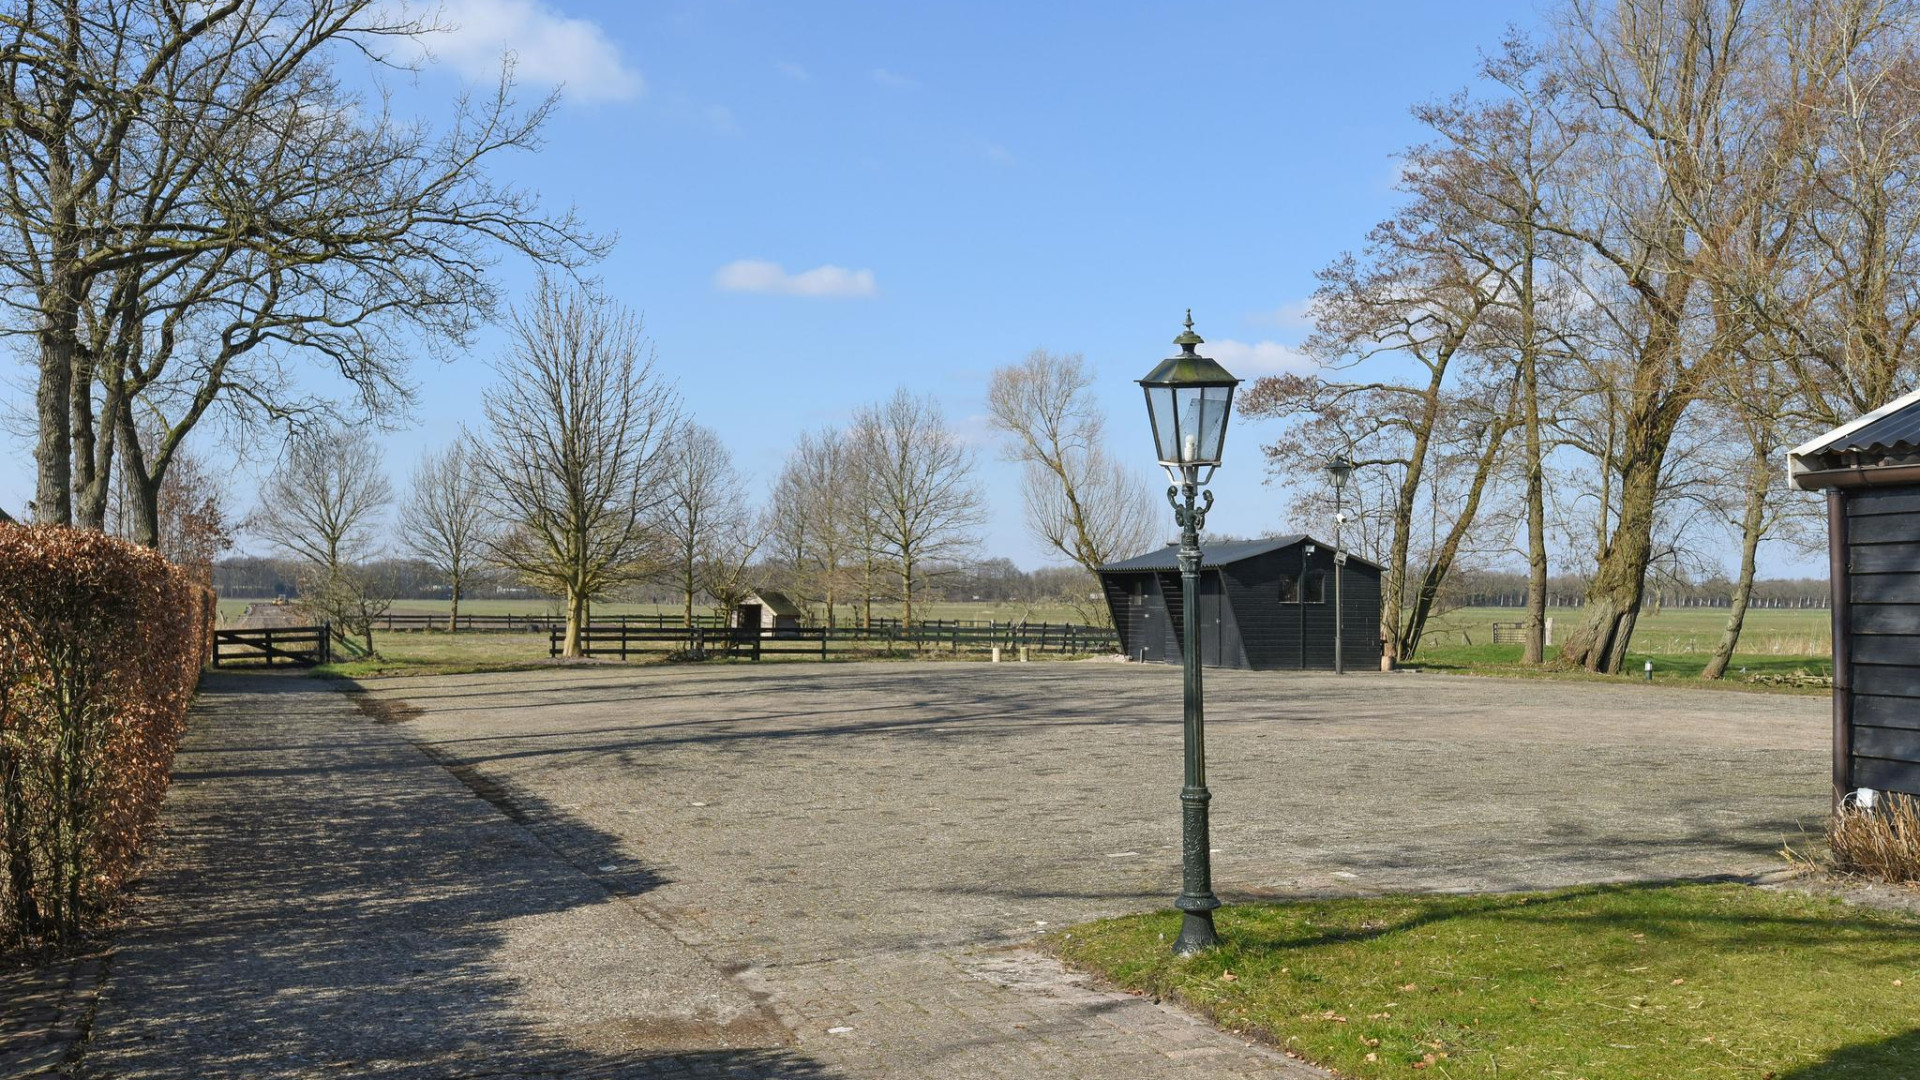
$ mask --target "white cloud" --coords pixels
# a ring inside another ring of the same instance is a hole
[[[1295,347],[1270,340],[1249,343],[1223,338],[1210,338],[1198,351],[1215,359],[1235,375],[1244,378],[1287,373],[1305,374],[1318,370],[1318,364]]]
[[[874,68],[871,73],[872,80],[880,85],[892,88],[908,88],[918,85],[916,81],[906,76],[888,70],[884,68]]]
[[[796,63],[788,62],[778,62],[775,69],[781,74],[796,81],[803,82],[810,81],[811,75],[804,67]]]
[[[762,260],[745,259],[726,264],[715,273],[714,283],[722,291],[813,297],[868,297],[877,293],[874,275],[870,269],[851,270],[833,265],[824,265],[797,273],[789,273],[778,263]]]
[[[1309,298],[1285,302],[1277,308],[1256,313],[1248,318],[1254,324],[1273,325],[1292,330],[1313,330],[1313,321],[1311,313],[1312,302]]]
[[[619,47],[595,21],[565,15],[541,0],[443,0],[439,22],[451,30],[426,36],[420,44],[437,58],[447,61],[470,79],[490,79],[496,74],[503,56],[513,54],[516,76],[528,82],[564,86],[567,98],[577,101],[629,100],[645,93],[646,85],[640,73],[624,62]]]

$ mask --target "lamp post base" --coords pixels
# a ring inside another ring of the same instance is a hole
[[[1173,947],[1174,955],[1192,955],[1216,947],[1219,943],[1214,924],[1212,910],[1202,911],[1184,911],[1183,916],[1182,930]]]

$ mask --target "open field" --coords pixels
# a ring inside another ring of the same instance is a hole
[[[1654,682],[1819,694],[1826,691],[1816,686],[1785,687],[1747,682],[1753,677],[1831,676],[1828,612],[1822,609],[1758,609],[1748,613],[1740,650],[1724,682],[1704,685],[1698,678],[1724,623],[1725,609],[1673,608],[1639,619],[1627,675],[1614,677],[1520,667],[1521,646],[1491,644],[1493,623],[1519,621],[1523,612],[1508,608],[1464,608],[1437,618],[1412,666],[1434,671],[1520,677],[1607,681],[1644,678],[1644,663],[1652,661]],[[381,661],[342,663],[336,673],[360,677],[407,673],[460,672],[507,669],[542,663],[546,658],[546,636],[519,634],[431,634],[395,632],[376,635]],[[1073,621],[1076,613],[1061,606],[934,603],[916,607],[929,619],[1059,623]],[[552,606],[541,601],[479,600],[463,603],[461,610],[475,614],[548,614]],[[595,606],[597,615],[679,614],[673,605],[608,603]],[[1552,608],[1556,642],[1563,640],[1579,616],[1578,609]],[[410,600],[394,603],[395,613],[444,613],[446,602]],[[221,600],[221,618],[231,620],[252,601]],[[876,606],[875,616],[898,616],[898,605]],[[863,652],[835,643],[835,653]]]
[[[1450,612],[1438,619],[1410,666],[1434,671],[1498,676],[1608,682],[1645,679],[1645,664],[1653,664],[1653,681],[1705,687],[1823,695],[1830,691],[1817,685],[1786,686],[1747,681],[1765,678],[1830,677],[1832,673],[1829,612],[1823,609],[1761,609],[1748,612],[1739,646],[1724,680],[1710,683],[1698,679],[1724,626],[1725,609],[1678,608],[1639,618],[1625,673],[1620,676],[1594,676],[1583,671],[1521,666],[1522,646],[1491,644],[1493,622],[1519,622],[1524,612],[1503,608],[1467,608]],[[1551,609],[1556,646],[1576,624],[1579,609]]]
[[[1069,607],[1057,604],[1017,604],[928,602],[915,604],[915,620],[971,620],[1005,622],[1084,622],[1082,616]],[[561,615],[560,605],[542,600],[485,600],[462,600],[462,614],[487,615],[520,614]],[[626,603],[606,602],[593,605],[595,615],[680,615],[683,611],[681,604]],[[395,614],[447,613],[449,605],[445,600],[396,600],[391,609]],[[249,603],[270,603],[268,600],[220,599],[219,616],[226,621],[238,616]],[[899,604],[875,604],[873,613],[876,618],[898,618],[902,612]],[[835,620],[844,626],[856,622],[860,613],[853,607],[838,607]],[[695,615],[712,615],[710,606],[696,606]]]
[[[1739,651],[1748,655],[1829,657],[1831,653],[1829,610],[1823,609],[1768,609],[1749,610],[1744,622]],[[1710,655],[1724,628],[1727,609],[1699,608],[1667,608],[1657,614],[1643,614],[1636,622],[1633,651],[1650,656]],[[1521,622],[1525,611],[1512,608],[1461,608],[1435,619],[1423,644],[1441,648],[1491,645],[1493,622]],[[1578,623],[1582,612],[1576,608],[1551,608],[1547,613],[1554,621],[1554,639],[1557,645]]]

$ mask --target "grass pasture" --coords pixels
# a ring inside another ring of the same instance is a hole
[[[1697,679],[1725,622],[1725,609],[1675,608],[1639,618],[1626,676],[1591,676],[1584,672],[1522,667],[1520,646],[1491,644],[1493,623],[1518,621],[1524,613],[1512,608],[1464,608],[1436,618],[1411,666],[1439,672],[1536,678],[1595,679],[1644,678],[1644,664],[1651,660],[1655,682],[1823,694],[1819,687],[1784,687],[1747,681],[1769,676],[1831,675],[1828,611],[1816,609],[1757,609],[1748,613],[1740,647],[1726,680],[1710,685]],[[342,665],[342,672],[360,676],[438,671],[496,670],[545,662],[548,643],[542,634],[379,633],[375,639],[383,660]],[[971,603],[932,603],[915,608],[928,619],[1061,623],[1075,621],[1075,612],[1060,606]],[[553,606],[538,600],[477,600],[464,602],[461,610],[475,614],[546,614]],[[676,605],[604,603],[594,607],[597,615],[648,614],[678,615]],[[1579,609],[1552,608],[1556,646],[1570,632],[1580,615]],[[395,602],[394,613],[445,613],[445,601],[411,600]],[[222,619],[236,617],[249,601],[221,600]],[[876,606],[875,616],[898,617],[898,605]]]
[[[1410,666],[1440,672],[1519,677],[1616,680],[1622,677],[1644,679],[1646,663],[1653,664],[1653,681],[1718,687],[1823,694],[1824,688],[1779,686],[1747,681],[1764,677],[1832,676],[1829,612],[1823,609],[1755,609],[1747,613],[1739,646],[1724,680],[1713,684],[1698,679],[1725,625],[1726,609],[1674,608],[1638,618],[1624,676],[1593,676],[1585,672],[1521,666],[1522,646],[1491,644],[1493,622],[1520,622],[1525,612],[1509,608],[1467,608],[1449,612],[1435,621]],[[1551,608],[1556,649],[1577,623],[1580,609]]]

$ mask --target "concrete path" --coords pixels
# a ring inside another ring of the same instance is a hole
[[[1178,671],[1108,664],[882,664],[597,668],[375,682],[357,699],[298,678],[222,679],[207,696],[170,805],[168,852],[145,892],[154,898],[114,958],[86,1065],[97,1076],[1279,1077],[1319,1075],[1148,1002],[1095,990],[1024,947],[1038,931],[1090,917],[1165,906],[1177,884]],[[1824,812],[1823,700],[1413,675],[1344,677],[1208,673],[1217,886],[1227,899],[1421,888],[1505,888],[1772,869],[1776,849]]]

